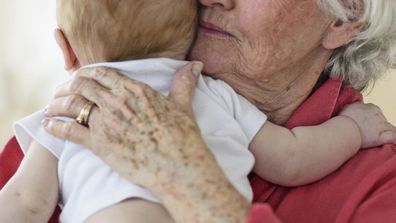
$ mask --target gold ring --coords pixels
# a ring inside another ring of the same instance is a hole
[[[90,101],[86,103],[81,110],[77,118],[76,117],[76,122],[81,125],[88,127],[89,117],[92,111],[92,110],[94,103]]]

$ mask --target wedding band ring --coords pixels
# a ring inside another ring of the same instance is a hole
[[[88,123],[90,114],[91,114],[94,103],[90,101],[86,103],[81,110],[77,118],[76,117],[76,122],[81,125],[88,127]]]

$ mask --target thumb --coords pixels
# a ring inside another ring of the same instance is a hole
[[[203,68],[203,62],[191,62],[183,67],[179,70],[177,72],[173,80],[169,96],[174,102],[192,118],[194,117],[193,113],[192,104],[193,97],[196,85],[199,77]]]

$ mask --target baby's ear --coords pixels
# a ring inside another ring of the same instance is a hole
[[[63,54],[65,64],[65,68],[67,71],[71,71],[75,70],[79,68],[79,62],[68,40],[61,29],[57,28],[56,30],[55,28],[54,35],[55,39]]]

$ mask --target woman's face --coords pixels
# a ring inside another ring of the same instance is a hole
[[[321,46],[321,39],[331,23],[330,19],[324,15],[316,5],[315,0],[200,0],[201,5],[200,22],[197,40],[191,51],[190,59],[203,61],[205,65],[204,72],[216,78],[222,79],[232,85],[238,91],[238,84],[245,81],[266,82],[278,73],[287,70],[299,69],[296,67],[306,63],[313,58]]]

